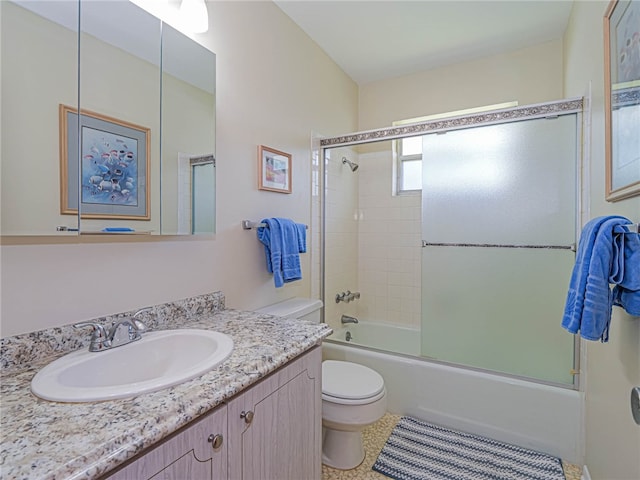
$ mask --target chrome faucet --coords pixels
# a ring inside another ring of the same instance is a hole
[[[146,326],[136,317],[142,313],[150,310],[150,308],[146,308],[138,311],[130,318],[124,318],[112,323],[111,328],[107,331],[103,325],[93,322],[83,322],[75,324],[73,328],[92,327],[93,331],[89,348],[89,351],[94,352],[102,351],[124,345],[140,339],[141,333],[146,330]]]
[[[343,324],[347,324],[351,323],[356,324],[358,323],[358,319],[357,318],[345,315],[342,315],[341,318],[341,323]]]
[[[346,291],[339,294],[336,294],[335,298],[335,302],[337,303],[344,302],[348,303],[354,300],[359,299],[361,295],[360,292],[352,292],[349,290]]]

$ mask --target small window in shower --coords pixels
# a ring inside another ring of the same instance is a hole
[[[416,137],[403,138],[397,141],[398,161],[398,193],[419,192],[422,187],[422,136]]]
[[[394,148],[397,154],[396,175],[396,194],[408,194],[421,191],[422,187],[422,136],[403,138],[395,141]],[[393,126],[398,126],[428,121],[443,118],[447,118],[477,113],[514,107],[518,105],[517,101],[503,103],[484,106],[414,118],[393,122]]]

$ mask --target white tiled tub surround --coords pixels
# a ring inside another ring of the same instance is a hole
[[[188,327],[220,331],[234,338],[233,354],[218,367],[197,378],[174,387],[128,399],[103,402],[73,404],[42,401],[30,393],[30,382],[36,372],[52,360],[70,351],[88,347],[90,335],[67,326],[2,339],[0,344],[2,357],[1,397],[1,443],[0,462],[3,478],[30,479],[47,479],[62,478],[89,479],[96,478],[197,418],[320,342],[332,332],[327,325],[284,319],[268,315],[225,309],[223,293],[218,292],[153,307],[143,318],[150,330]],[[103,322],[133,313],[128,312],[92,320]]]
[[[358,275],[361,298],[358,302],[358,314],[368,321],[408,327],[420,327],[421,323],[421,196],[419,192],[400,195],[393,195],[392,160],[391,142],[383,142],[385,148],[378,151],[360,154],[360,160],[363,166],[359,171]]]
[[[326,194],[325,231],[325,321],[335,328],[339,327],[341,314],[356,316],[361,320],[413,327],[419,327],[421,320],[421,198],[419,193],[398,196],[393,193],[393,155],[391,142],[383,142],[375,151],[359,152],[357,146],[329,149],[325,165]],[[360,291],[361,299],[352,302],[336,304],[333,300],[336,294],[347,290]],[[355,173],[342,163],[343,156],[361,166]],[[318,199],[317,212],[321,215]]]
[[[352,148],[346,147],[331,150],[325,164],[325,179],[326,183],[325,200],[325,307],[325,321],[334,328],[340,325],[340,316],[344,314],[356,316],[358,302],[343,303],[336,304],[334,300],[336,294],[349,290],[357,292],[358,286],[358,187],[360,171],[352,172],[348,165],[342,165],[342,157],[358,163],[358,155]]]

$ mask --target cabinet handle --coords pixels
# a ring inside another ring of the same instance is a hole
[[[223,435],[219,434],[210,434],[208,438],[208,442],[212,443],[212,447],[214,450],[221,447],[223,443]]]
[[[246,424],[251,424],[254,417],[254,412],[252,411],[242,411],[239,417],[244,419]]]

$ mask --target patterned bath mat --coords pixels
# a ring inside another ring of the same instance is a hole
[[[552,456],[475,435],[451,430],[408,417],[402,417],[394,429],[373,466],[373,470],[397,480],[565,480],[560,459]]]

